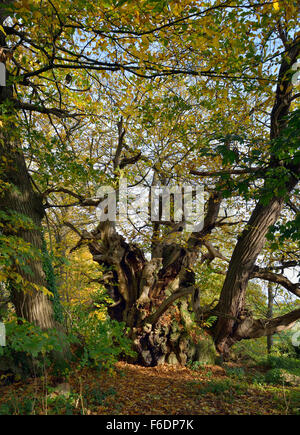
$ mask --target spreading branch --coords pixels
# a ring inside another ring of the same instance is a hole
[[[176,292],[172,293],[169,297],[165,299],[155,312],[148,316],[143,320],[143,324],[149,324],[154,325],[159,319],[164,312],[178,299],[186,296],[193,293],[194,289],[194,285],[189,287],[183,288],[178,289]]]
[[[224,175],[240,175],[253,173],[257,173],[262,170],[260,169],[262,168],[249,168],[245,169],[226,169],[218,171],[206,171],[190,170],[190,174],[205,177],[218,177]]]
[[[246,318],[243,322],[239,324],[235,333],[235,337],[239,339],[247,339],[258,338],[263,336],[272,335],[283,331],[292,328],[295,324],[300,318],[300,309],[298,309],[290,312],[290,313],[271,319],[258,319]]]
[[[257,266],[252,273],[250,278],[259,278],[274,283],[279,284],[287,290],[292,293],[298,297],[300,297],[300,283],[293,283],[286,277],[284,275],[275,273],[270,271],[266,269],[259,269]]]
[[[26,103],[18,100],[13,100],[13,104],[15,109],[20,110],[26,110],[32,112],[36,112],[44,114],[53,115],[57,116],[57,117],[62,119],[67,118],[74,118],[79,115],[83,116],[83,114],[78,114],[80,113],[73,114],[67,111],[67,110],[56,108],[48,108],[42,105]]]

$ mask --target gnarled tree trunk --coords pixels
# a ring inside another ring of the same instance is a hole
[[[117,232],[114,223],[107,221],[101,222],[95,230],[90,233],[83,234],[83,239],[89,239],[89,248],[94,260],[103,267],[110,270],[110,276],[104,283],[109,293],[115,302],[108,310],[111,317],[119,321],[123,321],[130,329],[137,353],[139,363],[147,365],[154,365],[166,362],[183,364],[197,356],[197,350],[185,330],[170,322],[165,316],[166,311],[177,300],[195,293],[195,276],[192,269],[198,258],[200,248],[204,241],[204,237],[208,235],[213,228],[217,218],[221,201],[219,194],[214,193],[208,202],[208,208],[202,231],[192,233],[185,247],[175,243],[172,237],[165,239],[163,243],[152,243],[152,260],[147,260],[141,250],[136,246],[125,241],[124,237]],[[183,325],[185,321],[179,312]]]

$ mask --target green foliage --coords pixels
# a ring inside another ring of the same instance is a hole
[[[97,409],[100,405],[105,405],[107,399],[117,394],[117,391],[113,388],[103,389],[97,386],[85,384],[80,392],[72,391],[65,393],[58,393],[56,387],[47,387],[48,393],[47,404],[49,407],[49,414],[53,415],[58,414],[62,414],[69,415],[78,414],[79,408],[81,413],[85,413],[85,410]]]
[[[273,141],[271,149],[272,153],[277,159],[282,161],[289,162],[293,161],[294,165],[298,163],[300,159],[299,141],[300,129],[300,109],[298,108],[292,112],[286,120],[287,124],[285,128],[281,131],[280,136]]]
[[[33,410],[34,404],[34,400],[31,398],[19,398],[13,395],[11,395],[8,401],[0,406],[0,415],[31,415]]]
[[[297,359],[285,356],[279,356],[269,355],[263,362],[265,366],[271,368],[267,372],[265,376],[265,381],[266,383],[275,385],[280,384],[287,384],[297,382],[298,377],[300,377],[300,367],[299,360]]]
[[[232,348],[233,354],[234,352],[234,357],[240,360],[251,363],[256,364],[261,364],[263,360],[267,357],[266,336],[258,339],[244,340],[236,343]]]
[[[204,326],[211,328],[214,323],[215,323],[218,318],[217,316],[211,316],[204,322]]]
[[[96,405],[100,406],[104,404],[108,397],[110,397],[116,395],[117,391],[113,388],[109,388],[109,389],[105,391],[98,387],[85,386],[84,391],[84,396],[88,398],[89,402],[89,404]]]
[[[239,157],[237,152],[234,151],[229,148],[228,145],[224,144],[226,145],[219,145],[217,148],[217,153],[218,151],[221,155],[223,160],[223,164],[232,164],[236,161],[237,161]],[[225,139],[228,141],[228,138]]]
[[[267,364],[273,369],[273,368],[284,369],[292,373],[299,374],[300,376],[300,364],[298,359],[289,357],[282,357],[270,355],[267,360]]]
[[[226,372],[227,376],[235,378],[240,380],[244,379],[245,375],[245,370],[241,367],[228,367],[227,369],[226,367]]]
[[[52,298],[53,305],[54,317],[57,322],[62,323],[63,321],[63,313],[57,288],[55,280],[55,275],[50,256],[48,252],[45,240],[43,239],[43,245],[42,249],[43,257],[43,268],[46,276],[47,286],[49,291],[53,294]]]
[[[204,365],[203,362],[199,361],[188,361],[187,366],[187,367],[193,371],[196,371],[202,368],[203,368]]]
[[[300,391],[294,390],[296,391],[291,391],[289,395],[290,405],[290,407],[296,415],[300,415]]]
[[[113,299],[108,295],[106,291],[103,291],[103,288],[99,288],[101,289],[98,289],[92,293],[91,294],[91,299],[94,306],[95,307],[99,310],[102,310],[103,312],[107,312],[106,311],[105,307],[110,304],[114,303]]]
[[[28,260],[34,260],[41,257],[40,256],[39,252],[21,238],[15,235],[6,236],[0,233],[0,267],[1,265],[0,277],[2,281],[10,280],[14,280],[14,285],[17,285],[21,283],[22,279],[21,275],[14,271],[14,265],[17,264],[21,271],[28,275],[32,275],[32,271],[28,264]]]
[[[0,415],[10,415],[11,413],[11,409],[8,403],[5,403],[0,406]]]
[[[279,337],[279,340],[274,340],[274,343],[272,347],[272,354],[275,356],[293,358],[299,358],[300,356],[300,348],[292,345],[291,335],[294,333],[291,331],[286,331],[285,333],[281,333]],[[300,366],[300,362],[299,360],[299,364]]]
[[[99,406],[105,405],[107,400],[117,394],[117,392],[114,388],[102,389],[96,386],[85,385],[81,394],[80,392],[73,391],[68,394],[58,394],[55,387],[46,387],[47,400],[45,402],[45,397],[30,393],[24,397],[18,397],[14,394],[11,394],[5,402],[0,405],[0,415],[32,415],[38,413],[41,409],[49,415],[60,415],[58,414],[71,415],[85,412],[92,409],[96,411]]]
[[[226,380],[215,381],[211,381],[205,386],[201,387],[199,394],[203,395],[209,393],[211,393],[217,395],[221,395],[227,393],[231,394],[232,392],[240,394],[241,393],[245,390],[245,387],[241,384],[233,382],[229,379],[224,379]]]
[[[0,347],[0,381],[5,384],[35,375],[40,375],[53,364],[53,359],[54,355],[63,354],[66,337],[60,331],[52,330],[43,331],[38,327],[22,319],[14,319],[6,324],[6,347]]]
[[[17,212],[13,210],[9,210],[7,211],[1,210],[0,213],[0,228],[6,227],[4,228],[8,228],[15,233],[22,229],[23,230],[27,230],[36,229],[36,225],[33,223],[32,219],[25,215],[21,213]]]
[[[23,319],[19,319],[19,324],[16,319],[6,324],[7,347],[0,347],[0,355],[6,355],[11,352],[24,353],[33,358],[37,358],[41,356],[46,356],[46,354],[53,350],[60,351],[61,350],[61,338],[59,333],[55,330],[47,330],[47,332],[43,331],[39,327],[28,322]]]
[[[276,235],[278,238],[279,242],[283,242],[285,240],[290,239],[294,241],[300,241],[300,214],[297,214],[293,220],[290,220],[283,224],[279,223],[272,226],[270,228],[267,236],[269,240],[274,240]]]
[[[264,385],[266,381],[265,380],[265,375],[259,372],[257,372],[252,376],[251,381],[254,385]]]
[[[17,234],[18,232],[26,230],[30,231],[37,228],[30,217],[12,210],[0,210],[0,278],[3,282],[8,281],[12,281],[16,287],[23,281],[21,275],[15,271],[15,264],[25,274],[32,276],[32,271],[28,263],[33,260],[40,259],[42,254],[30,244]],[[5,229],[6,234],[2,233],[2,229]]]
[[[287,192],[287,181],[293,171],[289,165],[290,163],[295,167],[300,161],[299,141],[300,129],[300,109],[295,109],[286,120],[286,126],[281,132],[280,136],[273,140],[271,147],[272,155],[281,162],[281,165],[268,170],[266,174],[266,184],[265,184],[263,201],[266,202],[275,194],[279,196],[286,196]],[[268,237],[272,239],[272,233],[274,236],[274,232],[279,230],[281,239],[290,238],[294,240],[300,240],[299,225],[299,212],[293,221],[289,221],[284,225],[277,224],[270,229]]]
[[[82,367],[86,365],[97,368],[112,370],[115,363],[122,356],[137,356],[132,349],[132,342],[126,337],[127,330],[124,323],[108,318],[98,318],[96,313],[87,314],[79,304],[72,308],[72,334],[80,338],[83,348],[80,358],[80,364]]]
[[[76,401],[78,401],[78,394],[72,394],[66,397],[63,395],[58,395],[51,397],[51,394],[47,397],[47,405],[50,407],[49,412],[50,415],[54,415],[61,414],[64,409],[64,415],[73,415],[74,411],[76,407]],[[51,390],[52,389],[48,389],[49,393],[51,393]]]
[[[224,381],[213,381],[209,383],[206,387],[201,388],[200,393],[201,394],[211,393],[214,394],[218,395],[228,391],[231,385],[230,381],[226,380]]]
[[[281,369],[277,368],[273,368],[266,373],[265,378],[266,383],[276,385],[285,383],[284,382],[284,380],[282,376],[282,372]]]

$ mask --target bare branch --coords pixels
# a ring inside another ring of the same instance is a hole
[[[300,93],[298,93],[296,94],[290,98],[290,101],[292,101],[299,98],[300,97]]]
[[[201,261],[200,264],[205,263],[203,262],[207,261],[209,265],[215,258],[219,258],[227,262],[229,262],[229,260],[225,257],[223,255],[218,249],[212,245],[212,243],[207,240],[206,239],[203,243],[205,247],[206,247],[208,251],[207,253],[202,255]]]
[[[219,171],[204,171],[190,170],[190,174],[199,176],[208,177],[219,177],[219,176],[228,174],[229,175],[237,175],[254,173],[258,173],[262,169],[260,168],[249,168],[245,169],[234,169],[228,170],[230,169],[226,169]]]
[[[93,237],[89,232],[85,230],[82,232],[81,232],[71,223],[66,221],[62,223],[64,224],[63,225],[68,227],[77,234],[80,238],[79,240],[74,247],[70,249],[70,253],[74,252],[76,250],[82,246],[86,240],[93,240]]]
[[[126,132],[124,128],[123,130],[123,118],[122,116],[120,120],[118,123],[118,144],[113,162],[114,166],[114,170],[116,170],[120,163],[120,159],[124,144],[123,141],[125,133]]]
[[[204,219],[203,228],[199,231],[193,232],[188,242],[189,249],[193,249],[203,243],[204,237],[211,233],[216,224],[217,219],[219,214],[220,206],[222,201],[222,197],[220,192],[215,191],[211,195],[208,201],[207,213]]]
[[[63,225],[68,227],[73,231],[81,238],[83,238],[83,234],[71,223],[66,221],[62,223],[64,224]]]
[[[250,276],[250,279],[258,278],[264,280],[278,284],[279,284],[287,290],[297,296],[300,297],[300,283],[292,283],[288,278],[281,274],[279,274],[272,272],[268,269],[261,269],[257,266],[255,266],[254,270]],[[226,275],[226,272],[224,271],[213,269],[214,273],[220,274],[222,275]]]
[[[271,282],[279,284],[282,286],[287,290],[297,296],[300,297],[300,283],[293,283],[287,278],[283,275],[274,273],[268,270],[264,269],[255,268],[251,275],[251,279],[254,278],[259,278]]]
[[[277,266],[271,266],[267,268],[263,268],[263,270],[271,270],[269,271],[276,270],[282,270],[288,268],[295,267],[300,265],[299,261],[295,260],[290,260],[292,261],[287,261]]]
[[[141,159],[142,155],[142,154],[140,151],[139,153],[131,157],[125,158],[122,159],[119,166],[120,166],[120,169],[122,169],[127,166],[127,165],[136,163],[137,161]]]
[[[14,108],[19,109],[38,112],[44,114],[48,114],[57,116],[59,118],[68,118],[72,117],[73,118],[80,115],[81,114],[72,114],[65,110],[57,108],[48,108],[42,105],[32,104],[16,100],[13,100]]]
[[[85,198],[78,194],[66,188],[60,187],[58,188],[49,188],[44,191],[43,194],[44,197],[48,196],[51,193],[65,193],[79,200],[78,204],[74,204],[74,205],[87,206],[98,206],[101,200],[100,198]]]
[[[288,199],[287,204],[293,212],[294,211],[297,215],[300,211],[300,210],[290,199],[289,201]]]

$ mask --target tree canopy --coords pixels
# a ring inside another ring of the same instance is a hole
[[[241,340],[270,335],[292,327],[300,317],[299,299],[300,287],[285,271],[299,271],[299,176],[300,170],[299,133],[300,129],[298,63],[300,49],[299,4],[293,0],[269,1],[228,0],[186,1],[129,0],[111,1],[1,0],[0,5],[0,60],[6,66],[6,86],[1,86],[0,199],[0,275],[18,316],[46,329],[52,328],[61,318],[53,301],[63,297],[73,298],[70,286],[77,275],[77,289],[86,293],[97,285],[109,295],[108,312],[113,321],[124,322],[142,363],[154,365],[166,360],[173,352],[183,365],[189,357],[180,338],[175,348],[172,344],[172,308],[177,307],[181,323],[189,324],[182,307],[185,303],[188,316],[211,336],[218,352],[226,358],[231,346]],[[162,219],[161,213],[156,221],[133,218],[129,225],[99,220],[96,211],[102,200],[96,193],[100,186],[110,186],[120,194],[120,181],[125,178],[131,189],[165,186],[202,185],[205,191],[203,226],[191,232],[186,231],[187,220]],[[264,298],[265,282],[278,284],[289,301],[277,317],[267,319],[249,310],[249,297]],[[56,286],[50,279],[56,274]],[[52,266],[47,252],[52,252]]]

